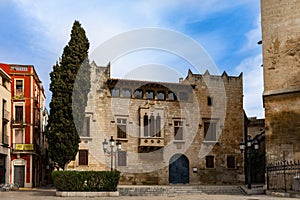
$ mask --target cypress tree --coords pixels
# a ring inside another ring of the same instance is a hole
[[[88,57],[89,42],[85,34],[85,30],[81,26],[79,22],[75,21],[72,28],[70,40],[64,49],[60,61],[53,66],[53,70],[50,74],[50,91],[52,92],[52,96],[50,104],[50,111],[46,135],[48,142],[48,146],[49,156],[58,168],[64,169],[69,162],[75,159],[79,146],[80,138],[78,133],[81,129],[83,124],[84,112],[87,102],[87,96],[90,89],[90,67]],[[77,74],[80,70],[81,74]]]

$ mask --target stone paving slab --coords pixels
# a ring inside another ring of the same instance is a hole
[[[24,191],[0,192],[0,199],[3,200],[37,200],[35,199],[42,200],[107,200],[105,199],[112,200],[116,199],[119,200],[149,200],[147,199],[154,200],[184,200],[182,199],[189,200],[291,200],[291,198],[286,198],[270,196],[262,195],[245,196],[239,195],[209,195],[205,194],[189,195],[174,196],[170,195],[166,196],[153,196],[149,197],[145,196],[130,196],[108,197],[91,197],[93,198],[87,197],[59,197],[55,196],[55,190],[50,190],[36,189],[38,190]]]

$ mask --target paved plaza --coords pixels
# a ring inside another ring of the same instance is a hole
[[[80,200],[85,199],[98,200],[96,199],[102,200],[106,199],[111,200],[115,199],[122,200],[149,200],[147,199],[156,200],[183,200],[181,199],[190,200],[286,200],[290,200],[294,198],[284,198],[271,196],[261,195],[248,196],[232,195],[209,195],[205,194],[195,195],[191,195],[169,196],[138,196],[132,197],[128,196],[110,197],[86,197],[88,198],[80,197],[55,197],[55,190],[41,189],[35,189],[37,190],[23,191],[0,192],[0,199],[3,200],[37,200],[35,199],[42,200]]]

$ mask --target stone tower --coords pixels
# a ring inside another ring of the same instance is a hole
[[[264,88],[264,92],[263,96],[265,112],[266,134],[266,153],[268,163],[284,160],[289,160],[300,159],[300,70],[300,0],[261,0],[262,41],[263,47]]]

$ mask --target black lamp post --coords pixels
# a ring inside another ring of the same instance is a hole
[[[247,185],[248,189],[251,189],[252,180],[251,179],[251,155],[256,154],[258,150],[259,146],[258,142],[255,138],[253,141],[250,135],[248,135],[247,138],[244,139],[247,141],[243,141],[243,139],[240,144],[239,144],[241,152],[245,152],[245,157],[246,155],[245,162],[247,166]]]
[[[104,153],[108,155],[110,158],[111,156],[111,171],[113,171],[113,157],[116,156],[117,152],[121,150],[121,144],[120,140],[117,140],[116,146],[116,150],[114,150],[115,145],[115,141],[112,135],[109,141],[110,149],[109,151],[108,148],[108,144],[107,139],[104,139],[103,143],[102,141],[103,149]],[[115,164],[116,166],[116,163]]]

